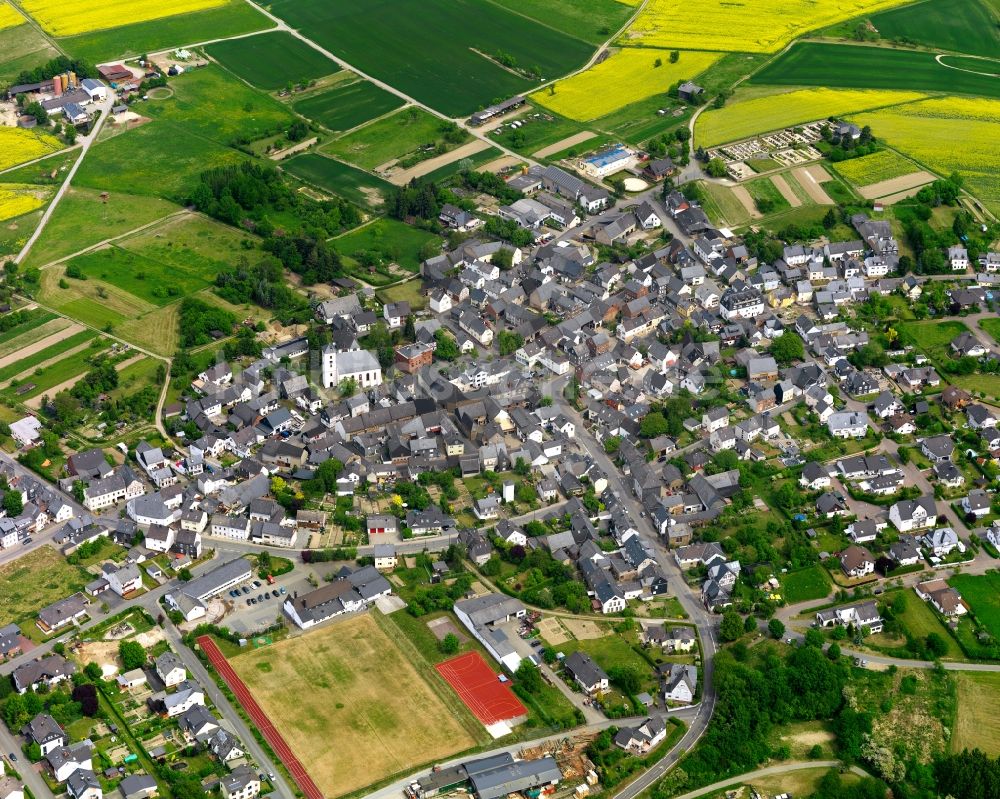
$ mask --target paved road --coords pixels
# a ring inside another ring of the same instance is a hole
[[[682,755],[693,747],[704,733],[714,710],[716,695],[713,683],[714,659],[717,649],[714,618],[688,588],[682,573],[650,524],[643,510],[621,478],[620,471],[590,432],[583,418],[564,398],[563,391],[569,380],[567,376],[548,381],[544,393],[552,398],[554,404],[576,424],[576,437],[606,475],[610,486],[616,491],[629,512],[641,535],[653,548],[660,566],[675,587],[674,593],[698,631],[702,648],[702,701],[685,735],[661,760],[616,794],[614,799],[632,799],[647,788],[673,766]]]
[[[35,768],[21,752],[21,741],[10,733],[4,723],[0,722],[0,749],[5,756],[9,753],[15,753],[18,757],[18,762],[10,764],[11,769],[15,769],[25,784],[30,790],[35,799],[53,799],[53,793]]]
[[[36,228],[13,261],[20,264],[40,236],[58,205],[68,189],[72,180],[83,161],[89,149],[97,139],[99,133],[107,119],[115,101],[113,93],[108,99],[98,104],[97,108],[101,114],[94,128],[83,140],[79,156],[73,165],[43,214]]]

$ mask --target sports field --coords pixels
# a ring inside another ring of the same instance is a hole
[[[933,48],[995,58],[1000,57],[1000,7],[990,4],[984,0],[929,0],[872,15],[871,20],[884,41],[899,38]]]
[[[587,121],[609,114],[625,106],[658,94],[665,94],[674,83],[694,78],[718,61],[722,54],[686,51],[680,53],[677,62],[671,62],[669,52],[639,48],[625,47],[591,68],[566,80],[557,82],[552,91],[546,89],[531,95],[532,101],[573,120]]]
[[[835,170],[856,186],[863,187],[872,185],[894,178],[910,174],[918,170],[916,165],[896,152],[886,149],[867,155],[831,164]]]
[[[947,175],[957,171],[965,180],[965,187],[993,211],[1000,212],[1000,148],[996,145],[1000,138],[1000,100],[953,98],[938,98],[851,116],[851,120],[860,125],[870,125],[878,137],[937,173]]]
[[[479,720],[486,726],[501,722],[516,720],[526,716],[528,711],[517,698],[507,683],[501,683],[498,676],[478,652],[472,651],[438,664],[434,667],[454,689],[461,699]]]
[[[861,13],[871,13],[899,5],[906,0],[830,0],[821,4],[808,0],[752,0],[736,3],[729,0],[709,0],[699,4],[695,14],[690,13],[690,8],[673,0],[651,0],[628,31],[632,41],[650,47],[674,47],[721,51],[758,52],[775,52],[790,41],[812,30],[854,17]]]
[[[859,89],[891,89],[941,92],[1000,97],[1000,80],[962,70],[970,68],[968,63],[956,64],[961,70],[949,68],[938,63],[933,53],[875,47],[808,42],[799,42],[752,77],[752,83],[762,85],[811,86]],[[981,61],[976,65],[980,71],[1000,71],[1000,62]]]
[[[509,65],[539,72],[542,77],[551,79],[569,72],[585,63],[593,50],[590,44],[485,0],[346,0],[334,4],[321,0],[276,0],[269,9],[298,30],[306,31],[312,40],[370,75],[380,79],[449,116],[465,115],[484,105],[524,91],[535,82],[510,70]],[[494,61],[502,55],[508,69]]]
[[[317,153],[305,153],[282,163],[282,169],[322,190],[338,195],[358,204],[372,207],[381,205],[384,201],[384,194],[392,188],[391,184],[369,173]]]
[[[958,689],[958,709],[954,733],[951,744],[952,751],[959,752],[966,748],[971,749],[978,748],[990,757],[1000,756],[1000,673],[978,672],[958,672],[956,676]]]
[[[295,111],[317,122],[332,131],[345,131],[383,115],[403,105],[403,100],[365,80],[359,80],[352,83],[341,85],[327,91],[311,95],[292,104]]]
[[[285,31],[279,31],[254,36],[218,42],[207,47],[205,52],[223,66],[255,86],[268,90],[283,89],[289,82],[304,82],[341,71],[340,67],[325,56]]]
[[[844,90],[817,88],[794,91],[742,100],[735,98],[722,108],[705,111],[698,118],[695,129],[695,140],[698,145],[708,147],[780,129],[787,126],[819,120],[852,112],[898,104],[924,98],[921,94],[913,92]]]
[[[326,797],[332,797],[356,790],[389,775],[442,759],[476,743],[406,656],[369,615],[362,615],[234,657],[230,663]]]
[[[213,7],[174,15],[172,5],[160,4],[173,15],[145,21],[135,21],[128,25],[129,20],[118,18],[111,24],[120,26],[65,37],[59,40],[60,46],[72,55],[90,62],[99,63],[112,59],[135,57],[169,47],[176,47],[268,29],[275,26],[270,20],[254,8],[241,0],[226,0],[222,4],[212,3]],[[113,12],[117,7],[101,6]],[[95,0],[90,0],[89,5],[94,4]]]

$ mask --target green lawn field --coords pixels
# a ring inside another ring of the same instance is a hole
[[[321,53],[284,31],[280,31],[255,36],[218,42],[207,47],[205,52],[223,66],[255,86],[268,90],[282,89],[290,82],[308,81],[338,72],[340,67]]]
[[[592,45],[485,0],[382,0],[375,9],[368,0],[343,0],[335,4],[321,0],[277,0],[269,6],[272,12],[334,54],[449,116],[462,116],[490,103],[524,92],[534,83],[489,60],[502,53],[524,68],[537,68],[543,77],[553,79],[583,65],[592,53]]]
[[[329,154],[367,169],[371,169],[392,160],[416,153],[425,147],[433,147],[442,140],[442,125],[449,124],[419,108],[409,107],[351,132],[324,145],[321,149]],[[446,145],[450,150],[462,142],[457,142]]]
[[[209,285],[208,281],[199,276],[115,246],[110,246],[74,258],[67,263],[67,268],[78,269],[89,278],[112,282],[118,287],[155,305],[166,305],[187,294]]]
[[[16,622],[32,625],[39,609],[83,588],[92,578],[82,568],[71,566],[62,555],[50,546],[43,546],[0,568],[0,625]]]
[[[295,119],[285,106],[271,97],[253,89],[215,65],[199,69],[175,78],[170,85],[174,96],[164,100],[150,101],[144,105],[143,113],[159,121],[168,123],[224,145],[246,143],[283,130]]]
[[[93,63],[102,63],[110,60],[132,57],[170,47],[177,48],[209,40],[229,37],[273,27],[273,22],[249,5],[238,0],[232,0],[228,4],[215,8],[66,37],[59,40],[59,45],[71,55]]]
[[[752,180],[744,184],[749,193],[754,200],[769,203],[770,207],[761,208],[758,204],[759,209],[762,213],[770,214],[788,210],[791,206],[769,177]]]
[[[913,343],[925,351],[932,358],[940,362],[950,358],[950,342],[960,334],[969,330],[963,322],[957,321],[915,321],[903,323],[897,326],[901,334],[908,338],[908,343]]]
[[[362,251],[379,250],[386,253],[405,270],[418,272],[420,263],[419,252],[426,243],[436,238],[433,234],[392,219],[382,219],[332,240],[333,247],[342,255],[350,257]]]
[[[59,54],[53,46],[35,27],[29,24],[20,24],[0,31],[0,83],[11,81],[22,71],[32,69],[45,63]]]
[[[883,40],[900,39],[943,50],[968,53],[996,58],[1000,55],[1000,28],[998,24],[1000,9],[990,6],[982,0],[928,0],[875,14],[871,18],[872,24],[878,29]]]
[[[630,5],[618,0],[493,0],[496,4],[536,20],[544,25],[555,27],[571,36],[581,39],[595,46],[603,43],[626,22],[635,9]]]
[[[789,604],[824,598],[830,593],[831,587],[827,571],[817,564],[810,567],[785,574],[781,579],[781,590],[783,599]]]
[[[936,62],[933,53],[825,43],[802,42],[796,44],[753,76],[751,83],[760,85],[815,86],[838,88],[915,90],[1000,97],[1000,80],[944,67]]]
[[[246,159],[243,154],[187,130],[182,126],[155,121],[96,144],[91,148],[74,179],[74,186],[115,193],[150,195],[183,203],[187,200],[201,173],[214,167],[237,163]],[[78,249],[74,244],[70,252]]]
[[[293,103],[294,110],[333,131],[345,131],[383,115],[403,105],[403,100],[365,80],[359,80],[349,84],[337,86],[327,91],[314,94]]]
[[[958,709],[951,749],[955,752],[977,748],[991,758],[1000,756],[1000,673],[992,672],[961,672],[956,675],[958,694]]]
[[[1000,319],[996,318],[984,318],[979,321],[979,326],[991,336],[996,341],[1000,344]]]
[[[311,152],[299,155],[282,163],[282,169],[322,190],[338,195],[358,204],[373,207],[381,205],[385,195],[392,188],[391,184],[369,173],[318,153]]]
[[[633,666],[641,676],[643,691],[655,692],[657,680],[653,669],[647,661],[629,645],[627,641],[616,633],[611,632],[601,638],[591,639],[576,639],[563,642],[556,647],[567,656],[578,651],[588,653],[598,665],[606,671],[617,666]]]
[[[125,234],[129,231],[180,210],[179,206],[156,197],[139,196],[112,191],[106,200],[102,200],[99,191],[72,186],[63,197],[25,262],[25,266],[41,266],[72,254],[106,239]],[[102,145],[94,148],[88,158],[101,151]]]
[[[994,572],[986,575],[976,575],[958,574],[948,579],[948,583],[959,591],[966,603],[970,606],[975,617],[990,633],[995,638],[1000,637],[1000,574]]]

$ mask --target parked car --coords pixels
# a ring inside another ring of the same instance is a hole
[[[252,597],[248,600],[250,605],[255,605],[257,604],[257,600],[254,598]]]
[[[263,594],[259,594],[257,597],[257,601],[259,602],[263,602],[265,597],[264,596]]]
[[[243,586],[242,589],[242,593],[245,595],[250,593],[250,587],[248,586]]]
[[[279,591],[281,595],[285,595],[287,592],[284,586],[279,589]]]
[[[254,589],[258,589],[262,586],[261,585],[260,581],[255,580],[252,584]]]
[[[11,762],[17,762],[18,758],[14,752],[10,752],[9,754],[9,758]]]
[[[246,605],[249,607],[252,603],[252,599],[248,598],[246,601]]]
[[[31,543],[32,543],[32,539],[30,537],[26,537],[23,541],[23,545],[27,545]]]

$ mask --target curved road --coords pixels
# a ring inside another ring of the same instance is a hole
[[[768,767],[717,782],[675,797],[674,799],[693,799],[736,785],[749,782],[756,779],[790,773],[798,771],[819,768],[839,768],[842,764],[837,760],[817,760],[815,761],[791,762],[776,766]],[[851,767],[850,771],[858,776],[869,777],[868,773],[857,767]]]

